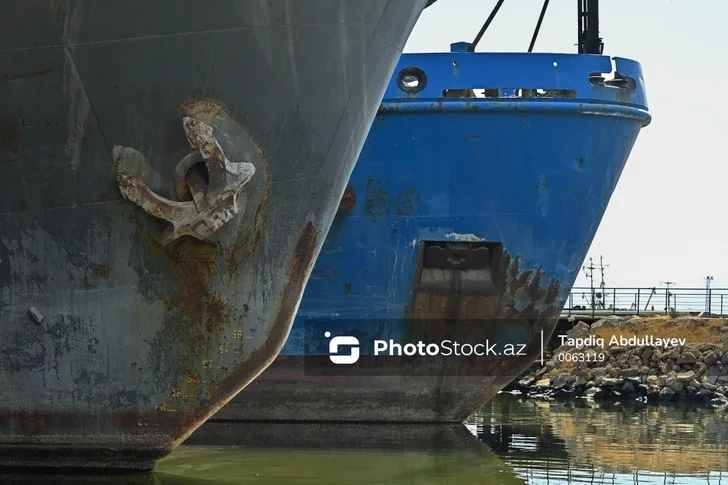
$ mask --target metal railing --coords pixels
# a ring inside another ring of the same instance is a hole
[[[563,310],[564,315],[590,315],[594,317],[602,315],[685,314],[720,317],[728,315],[728,288],[674,288],[656,287],[628,288],[624,287],[604,288],[574,287],[571,292]]]

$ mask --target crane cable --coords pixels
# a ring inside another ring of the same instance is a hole
[[[498,0],[498,1],[494,8],[471,44],[468,52],[474,52],[475,48],[480,41],[488,27],[489,27],[495,17],[505,0]]]
[[[482,38],[485,32],[492,22],[503,4],[505,0],[498,0],[498,1],[473,41],[469,48],[469,52],[474,52],[477,45]],[[529,54],[532,52],[543,22],[550,0],[545,0],[541,10],[528,50]],[[437,0],[433,0],[428,3],[428,7],[432,3]]]
[[[545,0],[534,32],[527,52],[531,53],[532,52],[542,24],[543,20],[549,4],[549,0]]]

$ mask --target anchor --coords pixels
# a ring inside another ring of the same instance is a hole
[[[151,215],[169,222],[171,226],[163,233],[160,243],[165,245],[182,236],[186,235],[201,239],[206,239],[234,217],[239,210],[237,199],[242,187],[248,183],[255,173],[254,165],[247,162],[232,162],[228,160],[213,133],[213,127],[190,117],[185,117],[182,122],[186,137],[191,147],[199,151],[205,162],[209,176],[209,182],[196,170],[189,170],[185,180],[193,200],[183,202],[170,200],[158,195],[151,190],[143,179],[122,170],[117,169],[117,180],[121,192],[124,197],[139,206]],[[115,145],[114,156],[118,167],[122,167],[120,160],[132,151],[135,156],[142,156],[135,150]]]

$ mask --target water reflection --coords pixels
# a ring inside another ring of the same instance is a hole
[[[412,484],[435,485],[485,484],[524,485],[523,481],[464,426],[418,426],[396,425],[384,426],[335,424],[327,425],[293,425],[209,423],[200,428],[174,453],[160,462],[153,474],[129,476],[81,476],[10,474],[0,475],[0,484],[27,485],[53,484],[74,485],[201,485],[206,484],[225,485],[254,483],[258,485],[308,484],[367,485]]]
[[[309,484],[372,485],[409,484],[437,485],[610,484],[689,484],[728,485],[728,414],[707,408],[613,404],[590,404],[583,400],[564,402],[527,400],[500,395],[468,421],[465,426],[357,425],[334,424],[294,425],[208,423],[194,433],[182,447],[160,462],[154,473],[130,475],[65,476],[54,474],[0,473],[0,484],[27,485],[52,484],[75,485],[155,485]]]
[[[468,420],[469,427],[522,478],[529,483],[660,484],[728,484],[728,415],[705,407],[626,404],[591,404],[584,400],[564,401],[523,400],[513,396],[501,395]]]
[[[276,484],[340,484],[344,485],[383,484],[493,484],[493,478],[498,477],[497,483],[508,485],[525,484],[501,460],[463,426],[421,426],[394,425],[384,426],[335,424],[327,425],[309,425],[233,424],[209,423],[196,432],[185,445],[159,464],[155,474],[164,485],[191,485],[213,479],[218,485],[254,482],[261,485]]]
[[[110,475],[98,474],[81,475],[75,474],[65,474],[48,472],[36,473],[30,473],[26,471],[20,472],[6,472],[0,473],[0,484],[5,485],[162,485],[161,483],[153,473],[121,474],[114,474]]]

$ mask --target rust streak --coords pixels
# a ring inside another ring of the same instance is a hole
[[[339,205],[338,212],[340,213],[347,214],[351,212],[356,202],[356,195],[354,190],[351,185],[347,185]]]
[[[110,273],[110,269],[109,267],[105,265],[97,264],[94,268],[94,275],[98,278],[104,278],[104,279],[108,278]]]
[[[222,116],[233,119],[226,108],[217,100],[210,98],[200,98],[182,103],[179,106],[181,110],[190,114],[199,116],[203,115]]]
[[[491,329],[525,325],[528,331],[526,355],[501,357],[473,357],[468,364],[481,375],[496,378],[493,384],[495,393],[529,365],[540,351],[540,331],[544,329],[546,338],[552,332],[561,309],[557,304],[560,287],[559,280],[552,280],[544,286],[545,273],[541,267],[522,271],[520,257],[513,258],[504,250],[492,260],[492,278],[496,289],[495,294],[461,294],[456,284],[447,291],[434,291],[419,287],[415,287],[414,302],[411,318],[431,321],[437,325],[445,325],[444,330],[453,325],[458,326],[458,333],[465,335],[490,335]],[[492,392],[478,397],[484,402],[491,397]],[[494,333],[493,338],[499,338]]]
[[[168,309],[177,308],[183,312],[192,324],[199,325],[211,334],[219,332],[228,320],[230,312],[226,304],[216,295],[211,292],[209,287],[217,270],[215,260],[221,249],[219,243],[200,241],[186,236],[164,250],[175,278],[180,282],[180,292],[177,297],[165,300],[165,305]]]
[[[272,362],[285,342],[289,330],[308,275],[314,263],[314,251],[318,242],[318,232],[310,220],[304,228],[294,250],[289,273],[275,319],[266,340],[260,347],[253,351],[248,359],[243,362],[212,391],[208,399],[200,401],[196,409],[188,413],[173,438],[173,446],[177,445],[184,441],[196,428],[226,404]]]

